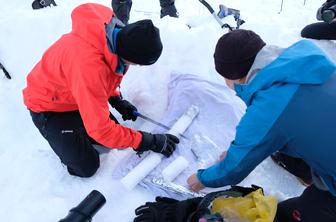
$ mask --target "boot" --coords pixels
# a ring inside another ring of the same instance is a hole
[[[167,6],[161,7],[160,16],[160,18],[162,18],[168,15],[168,16],[178,18],[178,13],[176,8],[173,2],[172,4],[171,4]]]

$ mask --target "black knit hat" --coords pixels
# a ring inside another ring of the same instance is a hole
[[[134,23],[129,24],[122,28],[120,32],[118,33],[116,41],[117,53],[120,57],[136,64],[145,65],[150,65],[156,62],[160,56],[163,48],[162,43],[160,37],[159,29],[154,26],[151,20],[141,20]]]
[[[258,52],[266,45],[264,41],[255,32],[248,30],[237,29],[225,34],[218,40],[215,51],[214,55],[215,65],[216,70],[219,74],[228,79],[233,80],[239,79],[245,77],[250,69]]]

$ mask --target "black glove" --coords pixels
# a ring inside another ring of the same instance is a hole
[[[173,153],[176,148],[176,144],[180,143],[179,142],[179,140],[176,136],[169,134],[153,134],[144,132],[140,132],[142,135],[142,140],[137,150],[139,153],[146,151],[151,150],[155,152],[160,153],[167,157],[168,157]]]
[[[135,210],[136,217],[133,222],[183,222],[187,221],[188,216],[197,209],[198,205],[202,198],[196,198],[188,199],[183,201],[179,201],[174,199],[163,197],[156,197],[156,202],[147,202],[146,204],[139,207]]]
[[[135,121],[137,118],[138,117],[133,114],[137,111],[137,108],[129,102],[127,100],[123,100],[122,97],[118,96],[113,96],[115,97],[110,97],[109,100],[108,100],[112,107],[114,108],[121,114],[124,121],[129,120]]]

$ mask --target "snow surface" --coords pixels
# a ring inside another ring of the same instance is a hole
[[[56,0],[58,6],[39,10],[31,10],[31,1],[15,0],[0,0],[0,60],[12,75],[13,79],[8,81],[0,72],[0,126],[2,130],[0,140],[0,220],[11,222],[32,221],[36,222],[55,221],[64,217],[70,208],[78,204],[93,188],[103,193],[108,201],[95,217],[93,221],[132,221],[134,209],[141,204],[154,199],[154,194],[140,187],[130,192],[125,191],[119,182],[111,179],[112,170],[126,151],[115,151],[101,155],[101,166],[96,175],[88,180],[69,176],[64,167],[34,126],[28,112],[23,103],[22,90],[26,84],[26,76],[47,48],[64,33],[70,31],[71,25],[70,14],[73,8],[87,1],[79,0]],[[124,95],[148,115],[158,120],[163,115],[167,102],[167,86],[171,72],[191,73],[218,81],[223,81],[215,71],[213,63],[213,51],[218,38],[228,30],[221,30],[217,23],[197,0],[175,0],[180,14],[180,19],[169,18],[159,19],[159,0],[134,0],[131,21],[150,17],[160,29],[164,47],[163,55],[155,65],[148,67],[132,67],[124,79],[121,89]],[[307,24],[315,22],[316,9],[325,1],[309,0],[303,6],[304,0],[284,1],[283,11],[279,14],[281,0],[228,0],[224,1],[208,0],[217,11],[217,5],[222,2],[227,6],[240,9],[242,16],[247,22],[242,28],[255,30],[267,43],[286,47],[300,39],[300,30]],[[281,199],[299,194],[303,190],[292,177],[285,173],[267,159],[259,168],[258,173],[252,173],[243,184],[248,184],[262,182],[267,192],[276,195]],[[150,130],[152,126],[142,121],[134,123],[124,123],[137,129]],[[263,181],[265,174],[274,174],[273,178],[281,181],[282,186],[273,187],[273,180]],[[90,0],[110,7],[110,0]],[[330,51],[335,44],[330,42],[322,42]],[[190,30],[185,24],[192,26]]]

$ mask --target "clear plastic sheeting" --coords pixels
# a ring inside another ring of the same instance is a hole
[[[212,165],[218,161],[221,154],[222,154],[223,150],[214,143],[208,136],[196,135],[195,135],[191,145],[191,150],[196,157],[197,159],[198,167],[201,168],[206,168]]]

